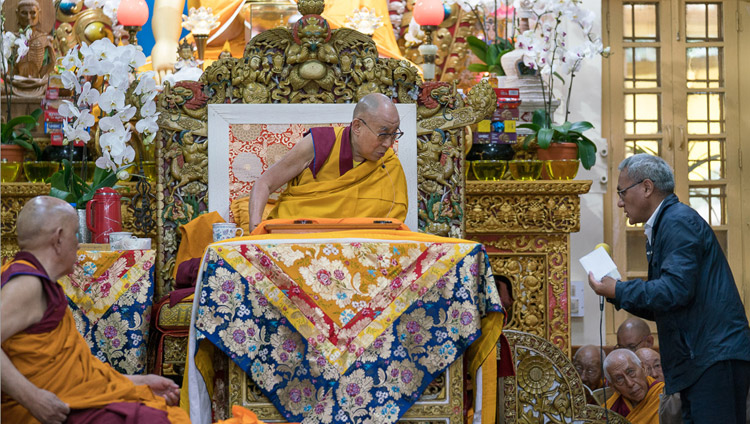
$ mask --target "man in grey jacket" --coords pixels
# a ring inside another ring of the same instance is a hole
[[[667,394],[680,392],[684,423],[745,423],[747,394],[750,383],[750,330],[734,279],[723,251],[711,228],[697,212],[680,202],[674,192],[674,177],[672,171],[662,158],[645,154],[638,154],[621,161],[617,192],[619,197],[618,206],[623,209],[631,224],[643,223],[647,240],[648,280],[617,281],[606,276],[599,282],[589,274],[590,287],[598,294],[606,297],[618,309],[622,308],[635,315],[656,322]]]

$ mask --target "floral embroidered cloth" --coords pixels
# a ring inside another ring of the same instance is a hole
[[[294,239],[279,235],[212,244],[205,253],[194,320],[194,340],[208,339],[243,369],[289,421],[308,423],[395,423],[420,396],[429,383],[459,357],[481,335],[481,318],[489,313],[502,311],[486,252],[481,244],[402,231],[397,232],[354,231],[301,236]],[[200,396],[190,385],[191,419],[201,423]]]
[[[148,334],[154,286],[153,285],[155,250],[128,250],[126,251],[79,251],[78,261],[72,273],[58,281],[64,289],[78,329],[88,343],[93,355],[123,374],[140,374],[145,372],[147,355],[145,342],[148,338]]]

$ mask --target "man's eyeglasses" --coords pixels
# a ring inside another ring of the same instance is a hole
[[[646,180],[641,180],[623,189],[619,190],[617,190],[617,193],[620,199],[624,199],[624,194],[625,196],[626,191],[640,184]]]
[[[615,349],[627,349],[632,351],[635,352],[648,337],[650,335],[646,335],[637,343],[633,343],[626,345],[615,344]]]
[[[405,133],[399,129],[395,132],[391,133],[377,133],[371,129],[364,119],[358,118],[373,134],[376,134],[380,142],[399,140],[397,139],[401,138]]]

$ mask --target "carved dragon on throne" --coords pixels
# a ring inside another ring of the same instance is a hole
[[[172,86],[166,84],[157,106],[160,113],[159,185],[162,195],[159,200],[160,268],[158,272],[157,294],[161,295],[171,289],[179,226],[207,210],[207,188],[206,163],[209,142],[207,138],[207,104],[244,103],[353,103],[369,93],[378,92],[389,96],[396,103],[418,103],[419,183],[419,200],[426,212],[429,199],[429,211],[420,218],[420,229],[436,234],[460,236],[462,232],[463,149],[465,127],[491,114],[495,107],[495,94],[486,82],[475,86],[464,100],[450,84],[422,83],[417,69],[409,61],[379,58],[373,38],[348,28],[331,29],[322,15],[324,0],[302,0],[297,5],[302,16],[291,29],[277,28],[263,32],[249,41],[241,58],[222,58],[208,67],[198,82],[179,82]]]

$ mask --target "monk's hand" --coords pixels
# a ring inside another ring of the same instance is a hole
[[[601,281],[596,280],[593,275],[593,273],[589,272],[588,277],[590,286],[598,295],[603,296],[607,298],[614,299],[616,295],[615,289],[617,281],[612,278],[607,276],[603,277]]]
[[[44,424],[56,424],[65,422],[70,411],[69,406],[58,398],[54,393],[41,389],[39,389],[31,400],[24,405],[35,418]]]
[[[139,383],[149,386],[155,395],[165,398],[167,405],[173,406],[179,403],[180,390],[178,385],[171,380],[167,378],[153,374],[150,374],[141,376]]]

